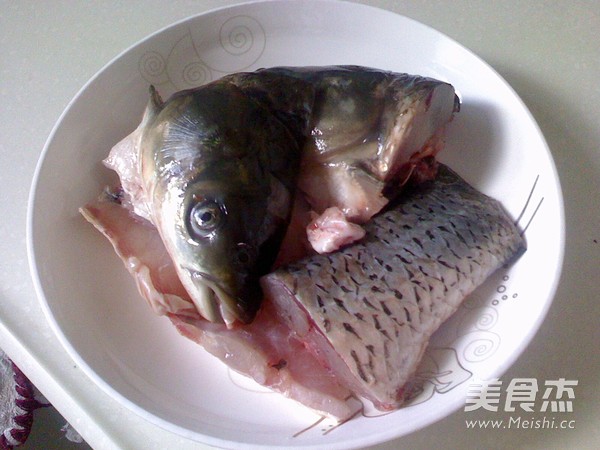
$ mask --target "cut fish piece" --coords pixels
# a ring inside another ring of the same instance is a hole
[[[334,254],[313,256],[283,267],[262,278],[263,290],[275,307],[280,318],[285,321],[316,357],[356,394],[372,401],[377,408],[389,411],[400,406],[405,398],[404,387],[415,372],[431,336],[448,317],[454,313],[464,299],[494,271],[524,250],[525,242],[518,229],[499,203],[474,189],[447,167],[441,165],[436,179],[417,186],[382,213],[365,225],[366,238]]]

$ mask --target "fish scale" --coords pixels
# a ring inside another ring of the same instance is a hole
[[[328,367],[349,385],[355,393],[371,400],[378,408],[386,410],[398,407],[403,400],[403,387],[414,373],[431,336],[444,321],[457,309],[462,301],[494,271],[525,249],[525,242],[518,229],[499,202],[475,190],[450,169],[441,164],[436,180],[417,186],[400,200],[365,226],[366,235],[363,240],[333,254],[314,256],[289,265],[266,277],[263,282],[267,294],[277,306],[280,313]],[[298,326],[298,314],[305,314],[304,319],[313,326]],[[270,295],[276,289],[289,295]]]

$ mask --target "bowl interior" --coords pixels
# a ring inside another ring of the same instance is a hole
[[[28,235],[32,270],[40,301],[55,332],[71,356],[100,387],[129,408],[158,425],[185,436],[214,445],[294,445],[335,448],[370,445],[414,431],[441,418],[463,405],[469,380],[500,376],[525,348],[542,321],[552,299],[562,263],[564,223],[560,187],[551,156],[536,123],[515,93],[492,69],[465,48],[432,29],[404,17],[356,4],[324,1],[292,2],[283,1],[240,5],[187,19],[156,33],[121,54],[94,77],[70,103],[49,138],[39,163],[31,194]],[[493,275],[434,336],[422,366],[440,374],[411,405],[391,414],[356,417],[350,426],[313,425],[319,416],[231,372],[196,345],[179,336],[167,319],[155,316],[141,298],[112,248],[79,214],[77,209],[98,195],[102,188],[117,178],[100,163],[114,144],[136,127],[148,97],[148,85],[154,84],[163,96],[215,79],[229,72],[279,65],[326,65],[356,64],[435,77],[453,83],[462,99],[462,110],[449,128],[447,146],[440,158],[482,191],[499,199],[527,233],[528,251],[516,264]]]

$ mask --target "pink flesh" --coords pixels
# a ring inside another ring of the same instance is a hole
[[[250,325],[233,329],[201,319],[191,320],[177,316],[170,316],[171,320],[181,334],[203,346],[206,350],[226,363],[230,368],[250,377],[260,384],[270,388],[317,411],[339,419],[345,419],[355,414],[347,400],[351,395],[350,391],[339,385],[334,376],[328,372],[294,335],[288,327],[278,320],[271,305],[266,302],[254,321]]]
[[[332,207],[327,209],[319,216],[314,219],[307,227],[307,233],[308,239],[314,250],[320,253],[330,253],[344,246],[363,238],[365,234],[364,229],[359,225],[348,221],[346,217],[338,207]]]
[[[362,388],[339,355],[335,351],[328,339],[314,327],[307,313],[286,286],[274,277],[268,275],[260,279],[263,290],[268,296],[265,300],[273,304],[280,322],[289,323],[291,328],[295,330],[297,337],[305,343],[306,351],[311,353],[324,366],[336,374],[344,385],[360,395]],[[393,409],[386,408],[382,405],[376,405],[381,409]]]
[[[171,259],[167,253],[155,227],[149,222],[132,213],[126,208],[106,198],[97,200],[86,205],[81,211],[85,218],[95,226],[111,243],[127,269],[133,277],[140,293],[147,301],[156,314],[161,315],[172,313],[195,318],[200,317],[179,279]]]
[[[266,301],[254,321],[249,325],[228,329],[225,325],[208,322],[199,316],[179,280],[172,262],[165,249],[155,227],[147,221],[140,219],[124,207],[106,198],[87,204],[81,212],[111,243],[136,281],[140,293],[148,302],[157,314],[166,314],[181,334],[198,343],[233,369],[252,378],[259,383],[324,414],[340,419],[346,419],[355,413],[346,399],[350,396],[350,391],[339,384],[331,373],[323,367],[313,355],[304,349],[304,345],[276,315],[271,305]]]

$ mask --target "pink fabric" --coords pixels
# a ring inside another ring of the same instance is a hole
[[[36,400],[33,385],[1,349],[0,351],[0,449],[10,449],[24,443],[29,435],[33,420],[33,411],[38,408],[50,405]]]

